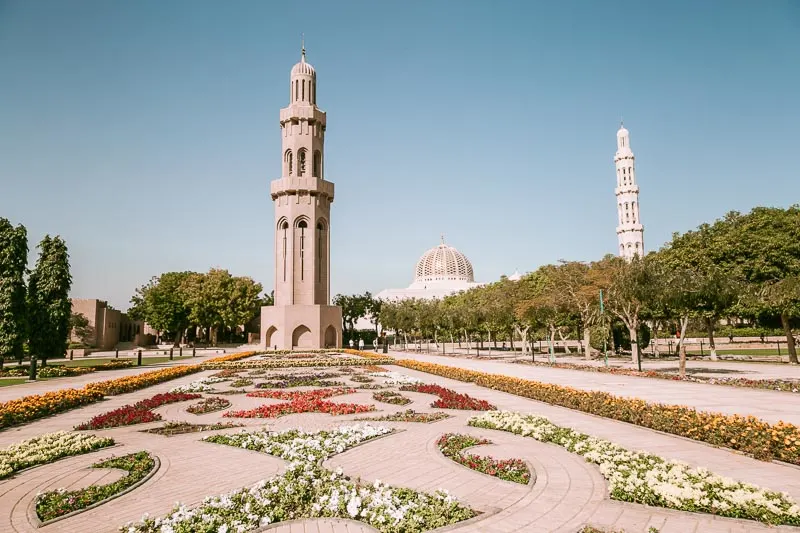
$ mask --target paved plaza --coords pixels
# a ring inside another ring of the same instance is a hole
[[[769,527],[750,520],[739,520],[670,510],[610,500],[607,483],[596,466],[558,446],[505,432],[467,426],[466,421],[476,412],[444,409],[451,417],[434,423],[370,422],[399,430],[330,457],[322,466],[332,470],[340,466],[346,476],[370,483],[378,478],[389,485],[429,492],[445,488],[462,503],[481,513],[477,519],[449,527],[452,532],[578,532],[586,523],[612,531],[645,532],[652,526],[662,533],[717,532],[800,531],[791,527]],[[418,412],[434,412],[431,394],[401,392],[413,402],[403,407],[374,401],[371,389],[335,397],[333,401],[376,406],[377,413],[333,416],[319,413],[290,414],[276,418],[223,418],[224,411],[251,409],[280,402],[238,394],[224,395],[233,405],[228,409],[201,415],[188,414],[186,407],[196,401],[173,403],[155,409],[162,421],[91,432],[115,438],[116,446],[38,466],[0,481],[0,532],[111,532],[143,515],[164,516],[178,500],[190,507],[200,504],[204,498],[251,485],[286,471],[286,461],[264,453],[200,441],[207,434],[237,434],[242,428],[169,436],[141,432],[174,421],[209,424],[232,421],[246,425],[244,429],[268,428],[272,430],[299,428],[308,431],[337,428],[365,416],[382,416],[411,408]],[[389,370],[492,403],[499,409],[541,415],[558,424],[638,450],[708,468],[713,472],[786,493],[800,501],[800,468],[759,461],[731,451],[500,392],[391,365],[381,365]],[[643,398],[798,422],[800,398],[789,393],[778,393],[532,367],[506,363],[417,355],[415,359],[619,393]],[[60,488],[76,488],[117,480],[121,471],[88,468],[100,459],[145,450],[158,457],[161,465],[152,477],[131,492],[66,519],[37,528],[32,511],[37,493]],[[0,432],[0,448],[45,433],[70,429],[96,415],[210,376],[216,372],[208,370]],[[535,480],[527,486],[503,480],[468,469],[444,457],[435,443],[443,434],[455,432],[489,438],[492,442],[473,451],[498,458],[520,458],[530,465]],[[288,522],[267,527],[271,531],[286,533],[335,533],[376,531],[363,523],[338,518]],[[63,379],[3,388],[1,401],[20,396],[138,372],[134,369]],[[354,388],[364,384],[351,378],[367,373],[358,369],[335,378]],[[230,390],[230,382],[213,384],[217,391]],[[290,369],[297,374],[315,369]],[[311,386],[285,390],[312,390]],[[266,376],[251,377],[257,383]]]

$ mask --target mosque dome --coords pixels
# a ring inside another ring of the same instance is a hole
[[[297,76],[308,76],[315,77],[315,69],[311,64],[306,62],[306,58],[305,49],[304,44],[301,52],[301,61],[294,65],[291,71],[291,77],[293,78]]]
[[[446,281],[462,281],[473,283],[474,279],[473,267],[467,257],[455,248],[442,243],[438,246],[427,251],[422,255],[416,265],[414,282]]]

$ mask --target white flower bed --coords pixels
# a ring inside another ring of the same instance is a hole
[[[367,440],[391,433],[392,429],[382,426],[375,426],[368,424],[357,424],[349,426],[343,426],[330,431],[322,431],[314,433],[308,433],[293,429],[277,432],[270,432],[266,430],[251,432],[244,431],[239,434],[206,436],[203,440],[267,453],[289,461],[303,461],[317,463]]]
[[[206,441],[223,443],[273,454],[290,461],[286,473],[260,482],[254,486],[204,500],[203,504],[193,509],[180,505],[168,516],[154,519],[146,516],[138,523],[127,524],[119,530],[128,533],[192,533],[196,531],[215,531],[221,533],[242,533],[273,523],[291,519],[329,517],[351,518],[365,522],[382,531],[411,533],[425,531],[471,518],[475,513],[459,504],[443,490],[430,495],[411,490],[391,488],[377,481],[370,485],[356,484],[342,475],[341,469],[331,472],[319,466],[322,460],[366,440],[392,432],[389,428],[364,424],[342,427],[332,431],[309,433],[294,430],[272,433],[264,431],[207,437]]]
[[[211,384],[220,383],[225,382],[230,380],[230,378],[216,377],[210,376],[199,380],[201,383],[210,385]]]
[[[197,380],[189,383],[190,384],[175,387],[169,390],[170,393],[196,393],[213,392],[216,390],[209,385],[205,383],[205,380]]]
[[[557,444],[599,466],[601,474],[608,480],[611,498],[618,500],[696,512],[705,512],[736,518],[746,518],[773,524],[800,525],[800,508],[788,494],[769,490],[714,474],[703,468],[693,468],[683,462],[668,460],[643,452],[633,452],[609,441],[595,438],[568,428],[559,427],[543,417],[504,411],[489,411],[468,420],[471,426],[502,430]]]
[[[51,462],[64,457],[82,454],[104,447],[114,445],[113,439],[106,437],[100,437],[74,432],[61,431],[54,433],[46,434],[14,444],[4,449],[0,449],[0,480],[22,469]]]
[[[401,373],[390,371],[384,372],[374,372],[369,374],[370,376],[385,378],[385,384],[390,385],[410,385],[421,384],[422,380]]]

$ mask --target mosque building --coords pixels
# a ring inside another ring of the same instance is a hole
[[[444,243],[443,237],[441,244],[425,252],[416,263],[413,282],[405,289],[386,289],[377,294],[377,298],[386,301],[395,301],[414,298],[421,299],[443,298],[446,296],[482,285],[474,280],[473,266],[467,257],[457,249]]]

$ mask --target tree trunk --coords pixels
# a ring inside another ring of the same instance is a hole
[[[710,355],[711,360],[717,360],[717,356],[714,339],[714,329],[715,321],[707,317],[705,320],[708,334],[709,342]]]
[[[566,354],[570,354],[572,353],[567,344],[567,341],[563,334],[562,330],[560,327],[556,329],[561,340],[564,344],[564,349]]]
[[[465,342],[467,346],[467,355],[469,355],[470,345],[469,337],[465,328],[464,330],[464,334]]]
[[[551,326],[549,334],[547,338],[548,343],[549,361],[553,364],[555,362],[554,347],[555,327]]]
[[[796,349],[795,342],[789,320],[789,316],[786,312],[782,312],[780,316],[783,329],[786,335],[787,341],[787,349],[789,353],[789,359],[791,363],[798,364],[798,359]]]
[[[590,346],[591,335],[590,328],[585,326],[584,331],[584,356],[586,360],[591,360],[591,344]]]
[[[679,353],[679,375],[681,379],[684,379],[686,375],[686,350],[685,343],[681,343]],[[685,316],[680,318],[679,321],[681,329],[680,334],[681,340],[685,337],[686,331],[688,325],[689,317]]]
[[[653,353],[656,358],[659,358],[660,354],[659,352],[658,341],[658,326],[656,325],[657,326],[653,328],[654,334]]]
[[[631,339],[632,361],[634,364],[638,364],[640,356],[640,353],[638,343],[638,324],[634,324],[633,327],[629,326],[629,334]]]

